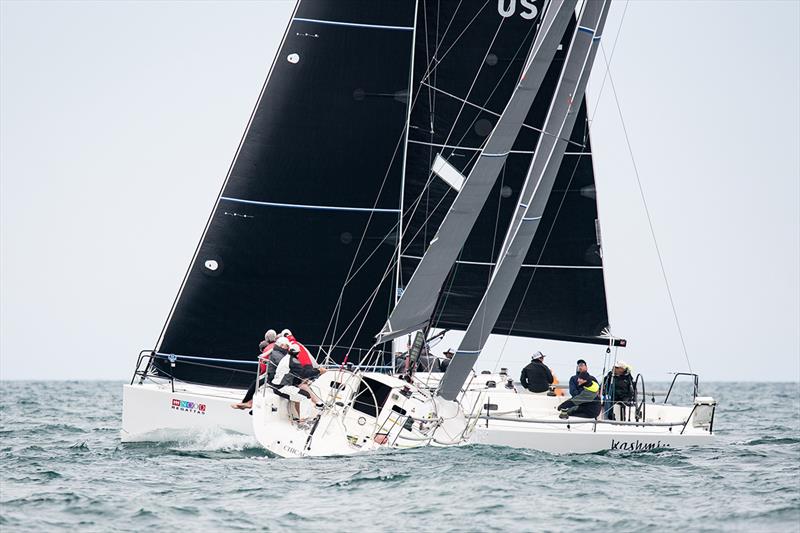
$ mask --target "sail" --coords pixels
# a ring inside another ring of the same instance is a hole
[[[485,110],[486,103],[475,104],[475,85],[486,65],[489,54],[496,50],[497,37],[504,31],[514,54],[509,57],[522,59],[527,56],[516,84],[505,103],[502,113],[488,118],[473,118],[475,134],[487,136],[485,140],[473,139],[471,143],[463,144],[465,134],[453,141],[453,146],[473,149],[470,158],[474,161],[467,174],[462,174],[456,166],[461,161],[451,152],[454,165],[437,153],[433,169],[449,186],[460,189],[415,271],[379,337],[381,343],[424,326],[431,320],[438,294],[449,270],[464,244],[498,176],[503,168],[543,81],[562,35],[572,15],[576,1],[555,0],[551,3],[529,54],[519,47],[528,34],[510,24],[504,28],[505,20],[491,12],[497,28],[490,42],[478,41],[485,45],[471,63],[459,58],[459,64],[464,65],[467,73],[471,72],[470,65],[477,65],[477,75],[471,79],[465,78],[469,86],[464,88],[452,87],[438,79],[435,86],[426,82],[427,78],[423,76],[429,91],[443,91],[450,95],[462,93],[463,97],[452,96],[450,104],[458,109],[455,120],[445,120],[440,127],[448,134],[443,143],[428,142],[429,150],[435,147],[449,149],[447,141],[458,124],[459,117],[469,102],[472,114]],[[429,110],[431,121],[430,138],[436,135],[436,115]],[[436,62],[436,68],[443,68],[444,60]],[[412,202],[412,212],[418,205],[418,199]],[[448,168],[445,175],[441,168]],[[529,24],[529,32],[534,26]]]
[[[525,183],[515,215],[511,222],[500,257],[487,290],[440,385],[439,394],[450,401],[456,397],[485,343],[510,293],[526,254],[538,230],[548,231],[540,224],[568,143],[566,136],[573,129],[580,105],[583,101],[586,86],[610,4],[609,0],[585,3],[570,45],[566,63],[557,89]]]
[[[608,326],[608,318],[591,147],[586,107],[582,103],[542,223],[550,232],[538,234],[526,257],[511,293],[493,329],[496,334],[596,343],[607,342],[601,335]],[[489,283],[508,225],[518,205],[520,192],[555,90],[576,24],[574,17],[565,32],[545,79],[502,171],[441,291],[431,325],[437,328],[463,330],[467,328]],[[405,210],[400,284],[401,290],[409,282],[421,258],[455,198],[455,191],[441,180],[433,180],[425,190],[431,163],[440,148],[422,144],[428,116],[412,109],[412,128],[408,154],[413,164],[406,172],[404,204],[409,207],[418,198],[422,198],[416,211]],[[450,162],[467,161],[474,156],[478,142],[472,137],[474,144],[453,151]],[[432,107],[441,108],[449,97],[441,91],[432,91]],[[429,161],[411,157],[423,149],[432,154]],[[518,52],[516,60],[505,59],[509,65],[521,67],[522,59]]]
[[[188,364],[179,359],[174,369],[164,360],[155,364],[162,372],[187,381],[218,385],[241,385],[253,380],[247,366],[235,362],[253,361],[265,330],[288,328],[314,352],[321,344],[341,360],[350,347],[368,349],[394,301],[394,279],[386,273],[395,256],[400,215],[405,129],[408,112],[416,6],[413,0],[386,4],[369,0],[299,1],[245,133],[156,348],[158,353],[214,359],[204,366]]]

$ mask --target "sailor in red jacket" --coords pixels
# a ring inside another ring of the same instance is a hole
[[[289,329],[284,329],[279,336],[285,337],[292,343],[297,345],[300,350],[297,356],[298,359],[303,366],[312,366],[316,368],[318,365],[315,359],[311,355],[307,348],[295,338]]]

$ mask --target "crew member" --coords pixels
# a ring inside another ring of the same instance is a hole
[[[318,365],[316,360],[305,346],[297,340],[289,329],[284,329],[280,334],[280,336],[287,338],[291,344],[297,344],[300,350],[298,357],[303,366],[313,366],[315,369]]]
[[[603,381],[604,409],[606,419],[615,421],[614,405],[620,405],[624,412],[624,408],[631,403],[634,397],[633,379],[630,371],[630,367],[623,361],[617,361],[612,369],[605,377]]]
[[[264,339],[259,344],[260,354],[258,358],[259,364],[259,374],[258,381],[254,380],[251,384],[241,402],[232,404],[231,407],[237,409],[247,409],[252,407],[252,399],[254,395],[257,384],[263,384],[265,380],[265,376],[267,361],[277,338],[276,330],[270,329],[265,334]]]
[[[548,367],[544,364],[543,360],[545,356],[541,351],[537,351],[533,355],[530,363],[522,369],[520,380],[521,384],[527,389],[532,392],[538,393],[547,392],[554,379],[552,373]]]
[[[312,400],[319,409],[324,406],[319,397],[314,394],[309,385],[311,380],[315,379],[327,371],[324,367],[315,368],[310,365],[303,365],[298,357],[300,349],[296,343],[289,346],[289,357],[284,357],[279,364],[272,382],[282,392],[290,397],[295,416],[299,419],[300,411],[299,402],[291,397],[294,392]]]
[[[439,363],[441,371],[445,373],[454,355],[454,352],[452,348],[448,348],[445,352],[443,352],[444,359],[440,359]]]
[[[577,379],[578,375],[584,372],[588,372],[588,367],[586,361],[582,359],[578,359],[577,362],[576,373],[570,378],[569,383],[569,390],[570,396],[576,396],[579,391],[579,387],[577,383]],[[590,374],[590,378],[594,381],[598,381],[595,377]]]
[[[583,418],[595,418],[600,414],[601,408],[599,397],[599,384],[586,372],[582,372],[577,376],[578,394],[574,395],[568,400],[562,403],[556,408],[560,410],[559,418],[565,419],[571,416]]]

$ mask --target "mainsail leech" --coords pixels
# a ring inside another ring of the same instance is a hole
[[[503,249],[488,288],[441,382],[438,394],[449,401],[455,399],[489,336],[508,297],[538,228],[560,167],[567,144],[563,139],[574,127],[610,4],[610,0],[599,2],[586,2],[573,37],[566,63],[543,130],[553,134],[540,136],[520,200],[519,207],[508,230]]]
[[[450,269],[464,244],[505,162],[507,155],[518,135],[526,115],[534,100],[574,10],[577,0],[554,0],[545,14],[541,29],[538,33],[519,83],[470,173],[413,276],[378,337],[378,342],[386,342],[422,327],[430,321],[436,305],[438,295]]]

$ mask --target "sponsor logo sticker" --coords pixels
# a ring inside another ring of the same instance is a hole
[[[203,415],[206,414],[206,404],[172,398],[171,401],[171,409],[180,411],[185,412],[199,414]]]

